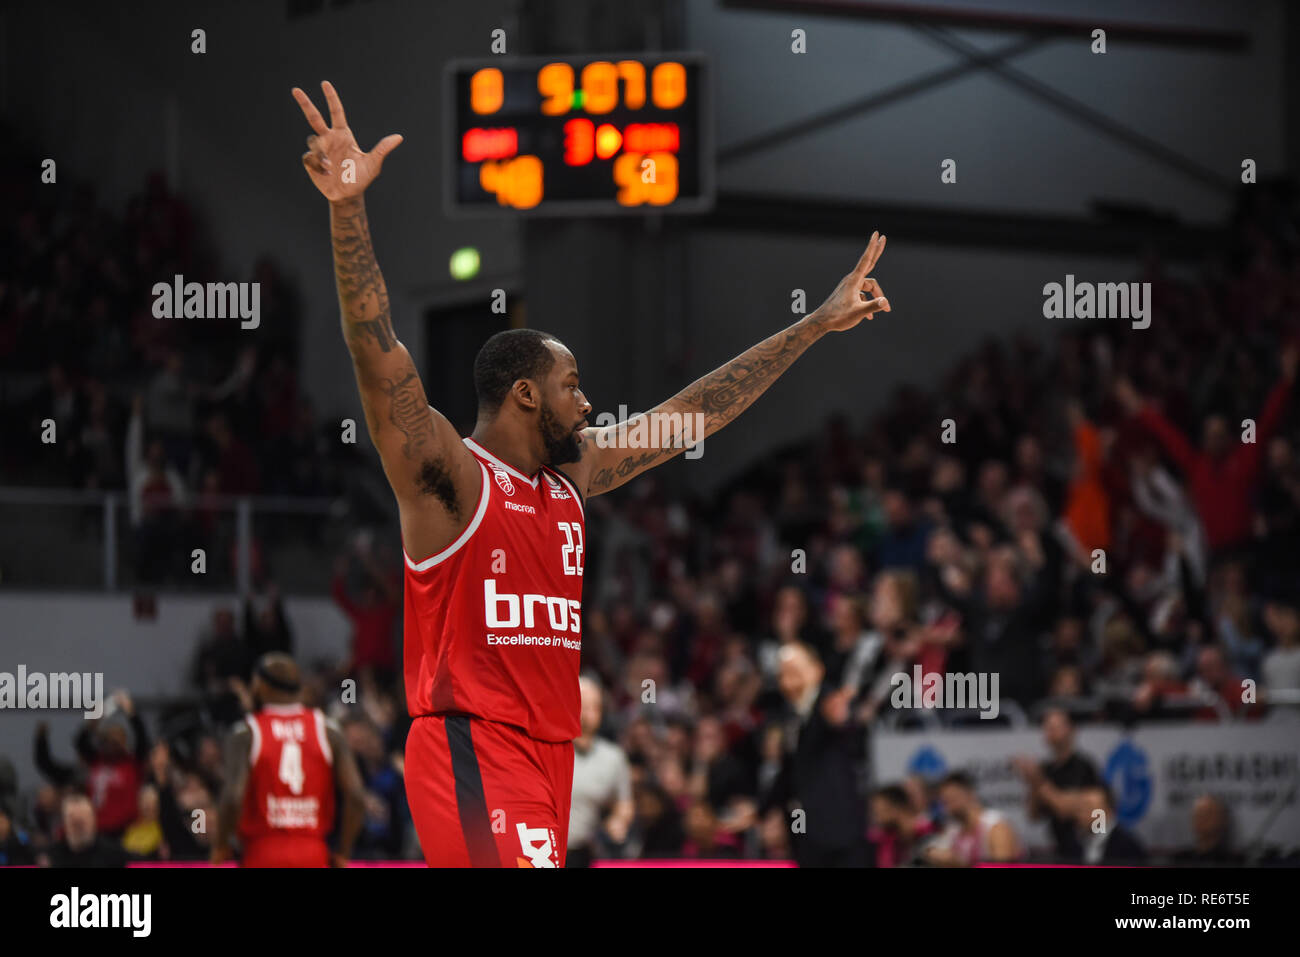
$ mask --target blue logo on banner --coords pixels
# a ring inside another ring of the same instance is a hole
[[[1145,752],[1130,741],[1126,740],[1120,743],[1107,758],[1103,774],[1113,793],[1117,811],[1122,825],[1132,826],[1143,817],[1151,801],[1152,785]]]
[[[924,746],[917,751],[907,764],[907,770],[909,774],[918,774],[927,779],[935,779],[943,775],[946,769],[946,762],[940,753],[935,749],[929,746]]]

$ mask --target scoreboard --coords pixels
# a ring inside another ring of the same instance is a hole
[[[578,215],[642,211],[696,212],[710,209],[713,200],[712,135],[706,62],[698,53],[656,53],[452,61],[446,74],[446,205],[452,213],[503,211],[511,213]]]

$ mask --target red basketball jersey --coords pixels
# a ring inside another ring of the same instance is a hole
[[[445,549],[418,562],[405,555],[404,673],[408,708],[411,716],[454,711],[519,727],[538,741],[569,742],[579,735],[582,583],[585,527],[582,501],[572,482],[563,473],[544,467],[531,478],[501,461],[469,437],[463,440],[480,464],[483,485],[467,526]]]
[[[249,778],[238,832],[245,842],[273,835],[291,835],[323,838],[331,829],[334,816],[334,789],[333,756],[326,732],[325,717],[320,710],[307,708],[299,704],[282,705],[269,704],[245,719],[252,730]]]

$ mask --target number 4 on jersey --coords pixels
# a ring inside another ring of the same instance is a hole
[[[558,522],[558,527],[564,535],[567,543],[562,549],[565,575],[576,575],[581,576],[583,573],[582,558],[583,547],[581,522]],[[575,545],[574,534],[577,540]]]
[[[302,763],[302,753],[299,744],[292,740],[285,740],[282,745],[278,774],[279,780],[288,785],[292,793],[296,795],[302,793],[305,776]]]

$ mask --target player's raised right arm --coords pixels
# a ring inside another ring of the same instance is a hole
[[[430,407],[410,354],[395,335],[387,290],[374,253],[363,197],[365,189],[378,176],[384,157],[402,141],[399,135],[386,136],[368,153],[361,152],[348,126],[339,97],[330,83],[321,83],[330,112],[329,126],[304,92],[296,87],[292,92],[313,130],[302,161],[313,182],[330,203],[331,234],[342,328],[352,359],[368,429],[401,507],[404,543],[416,559],[441,549],[467,522],[482,478],[477,464],[445,417]]]

